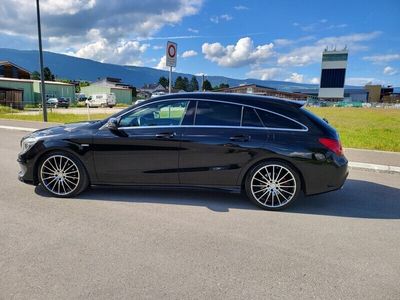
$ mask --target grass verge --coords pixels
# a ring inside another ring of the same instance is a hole
[[[400,109],[360,108],[344,108],[330,107],[316,108],[312,107],[308,109],[318,115],[327,119],[331,125],[337,129],[340,135],[343,146],[346,147],[400,152]]]

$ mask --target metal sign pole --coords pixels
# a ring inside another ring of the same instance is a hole
[[[172,66],[170,66],[169,75],[169,94],[171,94],[172,86]]]
[[[39,45],[40,68],[41,70],[41,98],[43,113],[43,121],[47,123],[47,111],[45,95],[45,88],[44,75],[43,56],[42,45],[41,28],[40,15],[39,0],[36,0],[37,12],[38,35]]]

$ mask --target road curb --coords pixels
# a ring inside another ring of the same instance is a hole
[[[373,171],[379,172],[390,173],[395,173],[400,174],[400,167],[396,166],[384,165],[367,163],[357,162],[349,162],[348,164],[349,168],[353,169],[357,169]]]

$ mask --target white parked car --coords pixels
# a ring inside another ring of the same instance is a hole
[[[109,93],[111,94],[94,94],[89,97],[86,101],[86,104],[90,107],[109,107],[111,108],[115,106],[116,104],[116,97],[114,93]]]

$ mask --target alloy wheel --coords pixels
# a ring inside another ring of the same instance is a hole
[[[287,168],[281,165],[275,164],[269,164],[258,169],[251,178],[251,192],[257,202],[268,208],[278,208],[287,204],[292,200],[296,193],[296,180],[294,174]]]
[[[40,172],[41,180],[46,189],[52,193],[61,196],[65,196],[70,194],[74,192],[77,188],[80,182],[80,174],[77,164],[69,158],[63,155],[54,155],[49,157],[45,160],[41,166]]]

